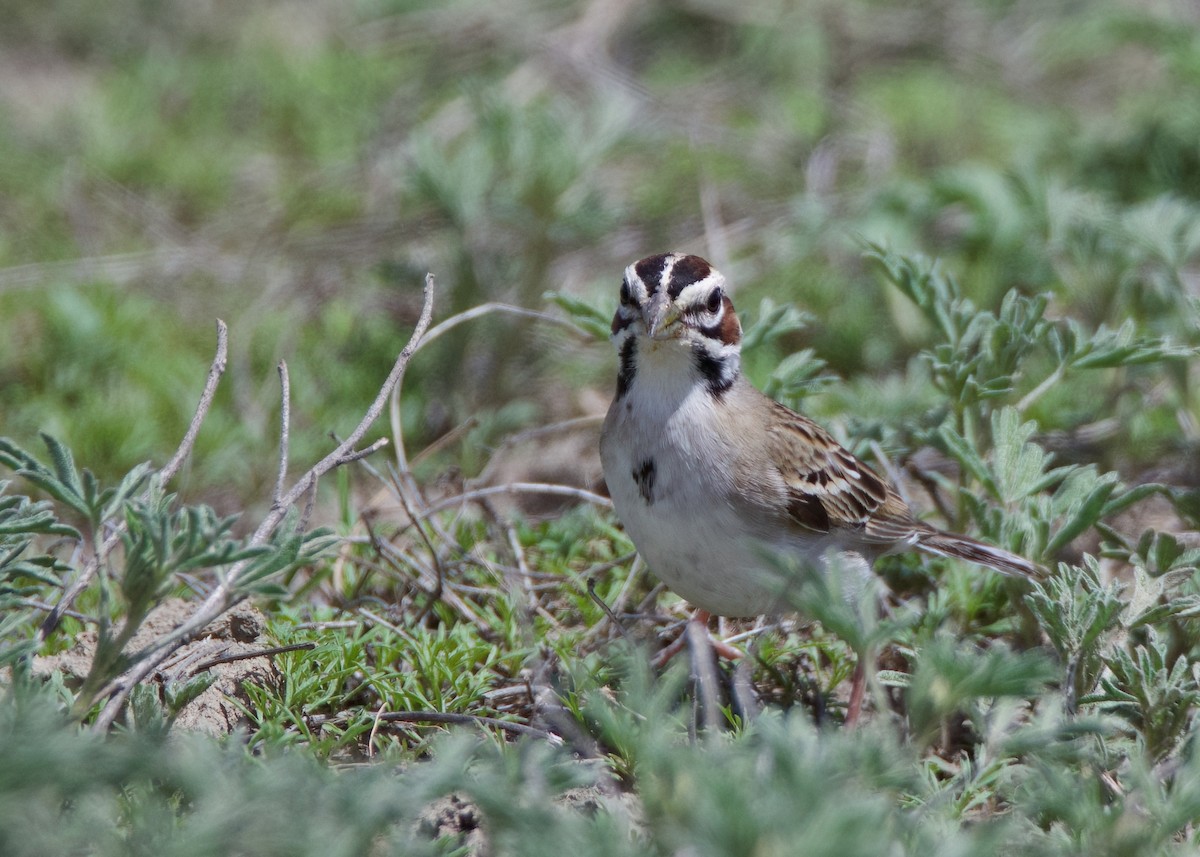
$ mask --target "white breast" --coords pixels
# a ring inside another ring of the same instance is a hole
[[[657,344],[642,340],[646,348],[638,353],[638,372],[626,395],[610,407],[601,440],[601,456],[609,491],[620,519],[648,566],[667,586],[697,607],[725,616],[749,616],[775,611],[780,584],[763,565],[762,546],[745,537],[746,523],[740,519],[734,497],[735,438],[721,432],[718,410],[720,406],[691,365],[691,356],[675,343]]]

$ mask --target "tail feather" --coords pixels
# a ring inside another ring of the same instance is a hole
[[[1010,552],[967,537],[937,530],[932,530],[928,533],[922,533],[914,546],[921,551],[944,557],[961,559],[987,567],[1006,575],[1028,578],[1037,578],[1045,575],[1045,570],[1028,560]]]

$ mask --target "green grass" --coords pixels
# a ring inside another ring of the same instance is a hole
[[[1200,685],[1196,350],[1200,343],[1199,27],[1193,17],[1133,3],[845,3],[637,6],[515,0],[511,3],[264,4],[218,12],[169,2],[65,10],[18,2],[0,45],[17,58],[0,88],[0,429],[0,681],[0,851],[6,854],[463,854],[483,838],[493,854],[792,854],[1102,854],[1192,853],[1200,817],[1194,716]],[[656,671],[646,661],[683,616],[606,510],[566,499],[493,496],[408,521],[408,512],[480,487],[477,476],[596,489],[591,442],[564,430],[509,444],[515,433],[602,411],[616,365],[604,335],[624,265],[667,248],[701,252],[727,273],[746,332],[746,371],[757,385],[818,419],[867,460],[890,462],[930,520],[1020,551],[1050,568],[1048,579],[1024,585],[946,559],[883,558],[884,612],[854,611],[819,579],[798,588],[798,621],[742,640],[749,656],[710,687],[680,662]],[[266,615],[264,645],[301,646],[272,656],[278,680],[245,688],[240,729],[221,740],[180,734],[172,718],[210,679],[183,671],[132,693],[129,716],[93,735],[116,678],[140,656],[130,641],[168,595],[199,602],[244,560],[251,571],[233,585]],[[266,545],[247,540],[270,506],[277,465],[280,359],[290,366],[292,479],[354,428],[417,320],[424,272],[437,275],[435,322],[494,300],[548,313],[566,325],[493,313],[457,327],[414,356],[399,404],[367,437],[403,437],[411,470],[388,448],[323,480],[309,519],[290,518]],[[215,317],[230,323],[230,362],[187,467],[162,487],[136,465],[163,463],[181,439],[213,356]],[[55,631],[37,629],[115,527],[128,526]],[[847,678],[861,656],[876,670],[866,725],[842,730]],[[87,630],[101,641],[82,673],[40,674],[34,656],[68,652]],[[437,822],[429,808],[450,793],[471,803]]]

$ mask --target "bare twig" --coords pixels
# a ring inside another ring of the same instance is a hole
[[[700,184],[700,205],[708,258],[712,259],[716,268],[723,271],[731,269],[728,237],[721,218],[719,192],[716,185],[706,171],[702,169]]]
[[[472,308],[449,318],[432,328],[422,342],[421,347],[425,346],[458,325],[492,313],[505,313],[552,323],[562,326],[593,339],[592,335],[568,319],[535,310],[497,302],[489,302]]]
[[[380,722],[426,723],[460,725],[472,725],[492,727],[517,734],[538,738],[556,744],[562,744],[562,738],[550,732],[523,724],[480,715],[430,711],[401,711],[397,712],[384,712],[376,715],[376,719]],[[316,725],[326,722],[335,721],[335,718],[313,718],[312,722]]]
[[[318,487],[318,483],[315,479],[311,485],[298,525],[300,531],[306,530],[315,506]]]
[[[59,609],[59,605],[54,605],[34,599],[28,598],[19,598],[14,603],[45,612],[52,612],[57,609]],[[96,618],[70,609],[61,610],[62,615],[78,620],[82,623],[92,625],[97,624]]]
[[[439,552],[420,521],[409,500],[405,486],[406,481],[399,472],[393,469],[393,484],[395,488],[395,494],[409,519],[415,527],[421,539],[429,552],[435,573],[435,589],[422,609],[420,617],[422,620],[427,612],[432,609],[434,602],[442,597],[445,579],[444,569]],[[414,491],[420,501],[420,492]],[[372,531],[372,539],[376,538]]]
[[[472,416],[430,443],[413,458],[410,466],[416,466],[422,461],[459,440],[478,425],[478,419]]]
[[[418,350],[460,324],[494,313],[505,313],[522,317],[545,321],[566,327],[591,338],[590,334],[571,321],[551,314],[512,305],[496,302],[489,302],[472,308],[446,319],[428,331],[417,346]],[[399,414],[400,384],[391,391],[389,398],[390,415],[397,466],[401,472],[408,472],[409,466],[401,432]]]
[[[159,470],[160,484],[165,485],[174,477],[193,448],[199,431],[210,409],[219,381],[227,366],[228,346],[228,331],[225,322],[217,319],[217,346],[199,402],[180,445],[164,467]],[[100,542],[95,553],[81,572],[79,577],[65,591],[53,609],[39,627],[35,640],[39,644],[52,634],[78,595],[88,586],[108,555],[116,546],[126,526],[123,520],[114,524],[109,535]]]
[[[495,449],[484,467],[474,481],[478,483],[487,483],[499,460],[499,453],[518,445],[550,435],[563,433],[587,426],[600,424],[604,418],[602,414],[568,419],[558,422],[521,431],[505,437]],[[426,451],[422,451],[413,462],[424,456]]]
[[[569,319],[554,316],[550,313],[492,301],[478,306],[474,306],[447,319],[432,328],[418,345],[418,349],[423,348],[440,336],[462,324],[495,312],[536,319],[545,322],[561,325],[577,332],[586,332]],[[400,428],[400,385],[397,385],[390,395],[391,440],[396,446],[396,466],[407,473],[409,465]]]
[[[191,676],[215,666],[260,657],[269,657],[288,652],[302,650],[311,650],[315,648],[316,644],[312,642],[305,642],[286,645],[245,651],[213,658],[202,662],[191,669]]]
[[[381,437],[365,448],[361,450],[349,452],[340,458],[336,465],[351,463],[367,457],[389,444],[389,440],[385,437]]]
[[[386,706],[386,701],[382,701],[374,716],[371,730],[368,737],[367,746],[367,753],[369,758],[374,758],[374,744],[380,724],[383,722],[381,718],[385,712]]]
[[[733,700],[743,719],[743,723],[749,723],[761,713],[762,707],[755,690],[753,680],[753,670],[751,663],[755,660],[752,656],[740,660],[735,664],[732,677],[731,688]]]
[[[223,320],[217,319],[217,351],[208,373],[202,394],[185,435],[175,453],[165,466],[158,473],[164,484],[173,479],[184,461],[191,452],[200,429],[210,409],[219,381],[227,366],[228,340],[228,328]]]
[[[486,635],[491,633],[491,629],[483,619],[468,602],[448,588],[443,588],[440,597],[442,601],[455,610],[463,619],[475,625]],[[425,567],[412,555],[400,554],[390,542],[385,540],[380,540],[376,543],[380,549],[380,556],[386,556],[391,561],[396,562],[390,554],[397,554],[400,559],[407,559],[409,565],[416,569],[423,585],[420,588],[423,595],[431,596],[431,590],[427,581],[432,579],[436,585],[436,575],[434,571]]]
[[[607,618],[622,636],[628,641],[632,642],[627,630],[621,622],[615,612],[603,599],[595,590],[595,580],[588,580],[587,591],[589,596],[602,610]],[[596,628],[604,623],[598,623],[593,629],[589,629],[589,636]]]
[[[401,628],[375,613],[360,606],[356,612],[373,623],[381,627],[385,628],[403,638],[410,640],[409,635]]]
[[[93,726],[94,731],[104,732],[111,726],[133,687],[147,676],[172,652],[245,596],[237,587],[249,564],[249,560],[232,565],[224,579],[188,619],[135,655],[133,666],[105,686],[97,697],[108,697]],[[250,545],[264,545],[293,505],[313,489],[320,477],[345,461],[386,406],[390,395],[400,382],[411,358],[429,327],[432,314],[434,279],[432,273],[425,277],[422,312],[408,342],[398,356],[386,380],[360,422],[344,441],[306,472],[265,516],[248,541]]]
[[[736,634],[722,637],[723,641],[732,646],[736,645],[744,641],[756,638],[762,636],[767,633],[777,630],[782,627],[782,623],[778,622],[770,622],[764,621],[761,616],[754,627]]]
[[[424,518],[443,510],[503,494],[548,494],[569,497],[598,505],[604,508],[611,508],[611,501],[607,498],[589,491],[571,486],[548,483],[527,483],[515,482],[501,485],[469,490],[457,495],[444,498],[428,505],[418,516]]]
[[[290,415],[290,382],[286,361],[281,360],[278,365],[278,372],[281,384],[280,399],[280,423],[279,462],[276,481],[272,499],[272,506],[277,507],[280,503],[286,480],[289,455]]]
[[[517,563],[518,577],[529,609],[536,609],[538,605],[538,600],[533,588],[533,583],[529,567],[515,527],[508,520],[502,520],[497,513],[496,518],[501,521],[510,548]]]
[[[689,620],[684,627],[690,658],[693,679],[696,690],[696,703],[700,707],[705,731],[710,735],[718,734],[721,726],[719,702],[720,698],[713,646],[704,623]]]

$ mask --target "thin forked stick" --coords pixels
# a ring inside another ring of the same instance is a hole
[[[191,421],[179,446],[169,461],[158,472],[161,485],[165,485],[174,477],[193,448],[200,429],[210,409],[219,381],[227,366],[228,344],[228,327],[222,320],[217,319],[217,346],[200,399]],[[66,590],[40,626],[37,633],[36,641],[39,645],[54,631],[77,597],[91,582],[104,559],[116,546],[126,526],[123,520],[114,524],[111,534],[103,540],[74,583]]]
[[[376,397],[355,429],[335,448],[310,469],[272,507],[247,542],[253,546],[265,544],[293,505],[313,489],[321,476],[356,457],[355,448],[386,406],[392,390],[398,386],[412,356],[429,327],[432,315],[434,284],[433,274],[426,274],[422,310],[415,328]],[[135,655],[133,664],[125,673],[108,683],[100,692],[99,697],[108,697],[93,726],[94,731],[105,733],[115,720],[131,690],[179,647],[228,609],[246,597],[238,588],[239,580],[249,566],[249,560],[232,565],[225,577],[188,619]]]

